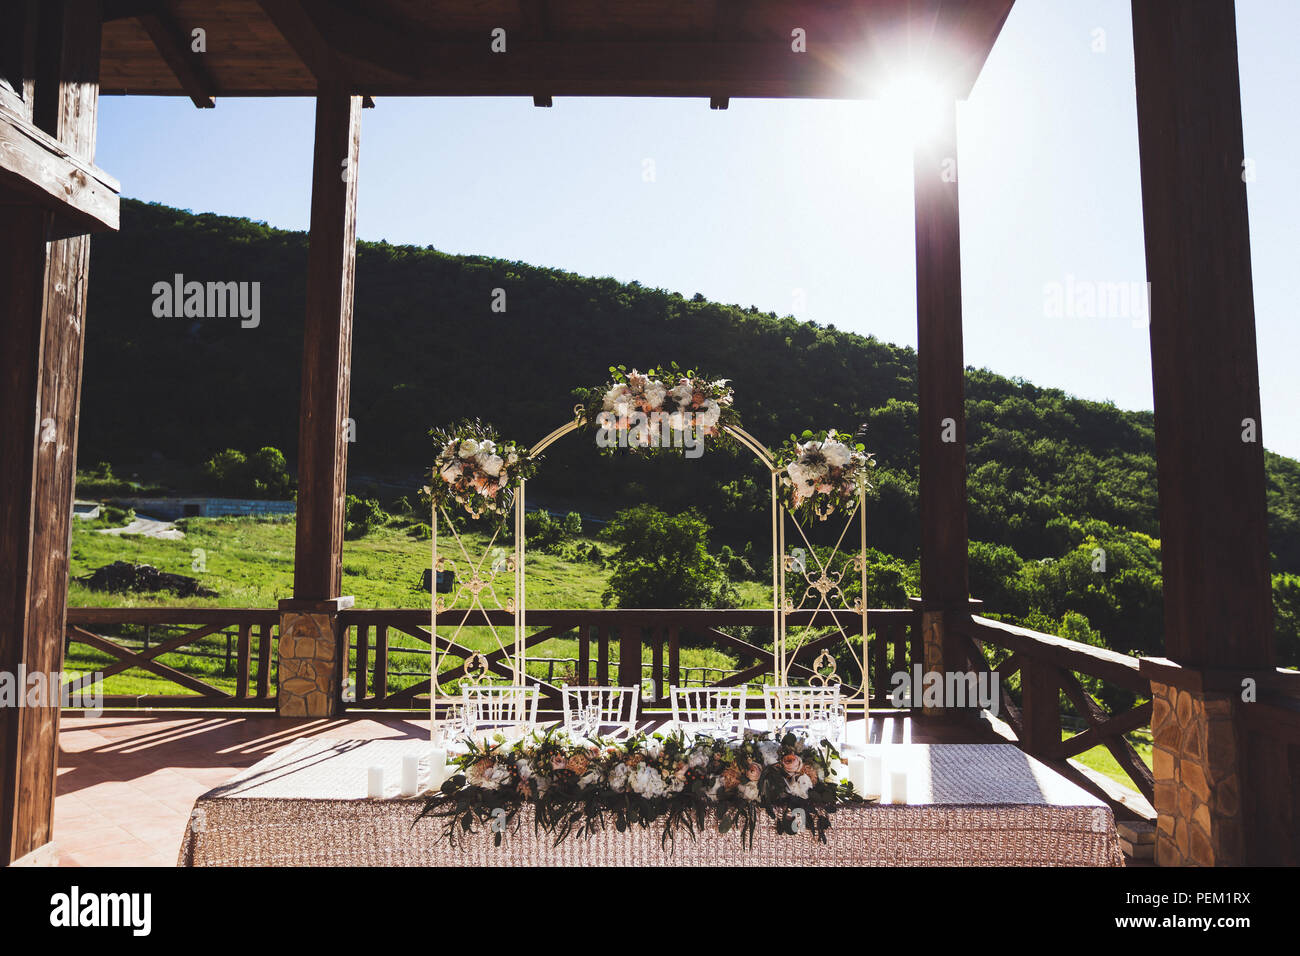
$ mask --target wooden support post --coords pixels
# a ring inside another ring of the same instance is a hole
[[[1293,837],[1300,822],[1293,820],[1289,836],[1266,826],[1247,833],[1239,810],[1254,785],[1256,796],[1288,807],[1300,781],[1270,778],[1264,795],[1238,756],[1235,731],[1243,709],[1240,684],[1210,693],[1215,671],[1268,672],[1274,657],[1265,485],[1235,13],[1233,0],[1132,0],[1138,126],[1147,269],[1163,578],[1166,655],[1176,666],[1153,678],[1158,862],[1235,864],[1261,858]]]
[[[357,170],[360,130],[360,98],[331,88],[323,81],[316,108],[315,142],[301,393],[294,593],[297,600],[328,600],[340,596],[347,446],[344,427],[349,401],[356,239]]]
[[[279,712],[285,716],[331,717],[339,708],[345,659],[340,660],[338,612],[352,604],[351,598],[340,595],[347,452],[344,422],[349,403],[356,239],[357,171],[362,99],[327,74],[318,83],[301,392],[294,586],[294,600],[281,602]]]
[[[949,101],[934,137],[917,141],[914,147],[914,185],[918,339],[918,374],[920,465],[919,496],[921,528],[920,561],[924,670],[941,672],[956,666],[959,659],[948,649],[946,616],[967,613],[968,588],[964,376],[955,102]]]
[[[62,671],[66,612],[69,549],[90,242],[88,235],[52,239],[53,215],[31,206],[0,204],[0,312],[5,330],[4,374],[0,376],[0,456],[6,471],[0,490],[0,670],[51,675]],[[32,122],[80,161],[93,163],[98,99],[100,12],[97,0],[41,4],[35,39]],[[25,856],[51,842],[57,761],[60,703],[57,688],[43,706],[0,707],[0,866]]]

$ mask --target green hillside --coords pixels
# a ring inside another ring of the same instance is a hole
[[[880,461],[869,511],[869,542],[895,570],[893,596],[914,585],[917,532],[916,352],[866,337],[741,306],[495,259],[446,255],[434,249],[362,242],[358,251],[351,408],[357,431],[349,463],[353,478],[391,481],[387,495],[415,487],[432,457],[428,429],[470,415],[492,421],[506,436],[532,442],[569,418],[575,388],[602,383],[611,364],[645,367],[672,361],[732,380],[743,425],[771,447],[805,427],[850,430],[866,424],[866,443]],[[292,457],[296,447],[306,236],[246,220],[123,201],[121,232],[93,240],[79,460],[178,487],[197,480],[198,465],[223,448],[279,447]],[[1152,651],[1160,645],[1159,547],[1152,415],[1071,397],[1057,390],[969,368],[967,398],[972,592],[995,614],[1126,651]],[[599,456],[593,442],[575,436],[552,448],[529,491],[530,503],[601,517],[647,499],[670,510],[696,505],[713,525],[716,542],[766,549],[766,479],[753,462],[715,448],[695,462]],[[1300,663],[1300,464],[1271,454],[1267,458],[1278,636],[1283,661]],[[239,318],[156,318],[153,287],[179,273],[187,280],[261,283],[258,327],[242,328]],[[506,311],[492,311],[496,289],[505,289]],[[1094,567],[1098,547],[1107,552],[1104,572]]]

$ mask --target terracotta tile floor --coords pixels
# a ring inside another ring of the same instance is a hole
[[[330,719],[294,719],[218,712],[184,713],[174,711],[87,718],[67,715],[61,720],[59,770],[53,835],[63,866],[175,866],[189,813],[197,797],[297,738],[318,736],[350,739],[401,738],[427,739],[427,719],[388,716],[352,716]],[[1001,742],[990,731],[936,721],[872,717],[871,739],[901,742]],[[861,736],[862,723],[850,723],[850,739]]]
[[[283,719],[268,715],[179,714],[174,713],[86,718],[65,716],[61,721],[58,787],[54,814],[54,836],[63,866],[175,866],[186,822],[197,797],[293,740],[316,736],[360,739],[427,737],[427,721],[397,717],[321,719]]]

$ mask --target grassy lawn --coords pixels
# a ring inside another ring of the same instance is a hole
[[[280,599],[291,596],[295,526],[291,518],[190,518],[182,522],[186,537],[180,541],[97,533],[111,522],[73,522],[69,606],[275,608]],[[419,587],[424,570],[430,566],[431,541],[411,536],[409,525],[397,519],[344,546],[343,592],[354,596],[357,608],[429,608],[429,595]],[[598,608],[610,574],[607,567],[533,550],[526,553],[529,609]],[[163,571],[191,576],[218,593],[216,597],[178,598],[168,593],[128,594],[95,591],[75,579],[118,560],[150,564]],[[179,653],[161,655],[159,660],[228,692],[235,691],[234,664],[226,665],[227,642],[233,646],[233,632],[214,635]],[[389,692],[417,682],[428,670],[427,643],[390,629]],[[105,694],[152,694],[185,692],[174,683],[134,668],[106,680]],[[682,667],[709,667],[734,670],[736,658],[711,648],[682,648]],[[114,660],[108,654],[74,643],[66,656],[66,669],[84,672],[102,668]],[[556,638],[529,649],[529,658],[577,659],[577,638]],[[757,582],[739,582],[742,607],[770,607],[770,587]],[[487,628],[468,628],[456,635],[459,644],[489,652],[499,645]],[[529,673],[562,681],[571,665],[529,661]],[[489,536],[470,532],[462,537],[466,549],[475,561],[489,545]],[[440,539],[440,552],[463,570],[467,565],[453,538]],[[144,642],[144,628],[124,628],[113,634],[139,646]],[[507,576],[498,597],[502,605],[511,596],[512,584]],[[582,536],[575,550],[585,554],[597,540]],[[175,632],[152,628],[151,644]],[[492,545],[510,547],[509,539],[499,538]],[[611,646],[611,667],[615,667],[617,648]],[[652,651],[646,646],[642,660],[650,662]],[[439,627],[440,634],[451,636],[455,629]]]
[[[1127,786],[1131,789],[1135,789],[1130,779],[1106,747],[1097,746],[1073,758],[1088,768],[1099,772]],[[1150,767],[1152,763],[1152,752],[1151,733],[1145,729],[1127,735],[1129,741],[1134,747],[1140,758]],[[1064,740],[1072,735],[1073,731],[1063,731],[1062,736]]]

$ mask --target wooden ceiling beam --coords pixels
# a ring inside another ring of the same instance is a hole
[[[354,89],[355,85],[350,78],[348,71],[317,25],[317,18],[310,13],[299,0],[259,0],[259,4],[308,70],[320,83],[322,79],[339,80],[344,88]],[[363,94],[363,108],[374,108],[375,101],[372,95]]]
[[[198,108],[215,108],[215,85],[197,56],[184,40],[180,28],[162,11],[139,16],[135,19],[145,31],[185,92]]]

